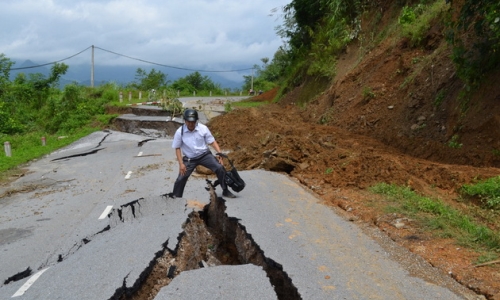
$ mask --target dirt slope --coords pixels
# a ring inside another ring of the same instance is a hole
[[[336,77],[328,89],[302,109],[295,105],[303,87],[298,87],[274,104],[258,108],[239,109],[212,120],[210,126],[222,147],[233,151],[231,156],[240,169],[264,168],[268,170],[287,173],[296,178],[328,204],[345,210],[353,221],[370,223],[382,229],[394,240],[418,254],[465,286],[491,299],[500,299],[500,267],[496,265],[473,268],[479,254],[457,246],[453,241],[432,237],[410,222],[400,229],[393,225],[400,216],[384,213],[380,208],[381,199],[366,191],[367,187],[382,182],[406,185],[425,195],[439,198],[459,209],[466,211],[475,209],[474,204],[460,201],[457,191],[462,185],[478,179],[500,175],[500,157],[497,151],[500,147],[500,112],[497,103],[500,98],[500,86],[494,83],[500,72],[485,79],[485,85],[470,99],[468,107],[457,96],[463,84],[456,76],[454,67],[449,58],[450,51],[442,37],[442,28],[437,27],[430,30],[422,49],[411,48],[405,40],[388,40],[367,52],[362,52],[357,45],[350,46],[338,62]],[[261,95],[258,99],[264,101],[273,99],[275,90]]]

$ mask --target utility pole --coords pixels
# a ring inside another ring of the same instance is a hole
[[[252,69],[251,85],[251,90],[253,90],[253,82],[254,70],[254,66]]]
[[[92,48],[91,53],[92,51],[91,58],[91,80],[90,78],[91,84],[90,82],[92,89],[94,86],[94,45],[92,45]]]

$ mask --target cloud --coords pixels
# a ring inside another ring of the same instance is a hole
[[[2,0],[0,4],[0,24],[3,31],[0,37],[0,52],[13,59],[29,59],[41,63],[59,60],[77,53],[92,45],[129,56],[168,65],[197,67],[202,66],[209,67],[252,66],[259,63],[262,57],[272,57],[282,42],[273,29],[279,24],[274,17],[269,16],[271,9],[285,5],[290,1],[280,0],[263,0],[245,1],[223,0],[132,0],[97,1],[69,0]],[[96,64],[135,64],[138,62],[103,51],[95,51]],[[71,62],[89,62],[89,51],[71,59]]]

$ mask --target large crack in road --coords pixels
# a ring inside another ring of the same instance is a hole
[[[127,284],[130,275],[124,277],[122,286],[117,287],[115,293],[108,299],[133,300],[154,299],[163,287],[167,286],[182,272],[199,269],[227,265],[243,265],[250,264],[260,267],[265,273],[276,294],[276,299],[302,299],[291,279],[278,262],[266,255],[243,225],[235,218],[227,215],[225,201],[217,196],[210,182],[208,182],[208,189],[211,201],[201,210],[191,212],[183,224],[183,230],[177,238],[175,249],[168,248],[169,240],[165,241],[157,252],[152,255],[151,260],[144,268],[132,284]],[[135,219],[150,215],[155,208],[155,201],[148,203],[148,199],[140,198],[114,209],[108,216],[109,224],[102,230],[90,236],[83,238],[67,251],[58,255],[57,264],[62,263],[92,242],[94,238],[103,233],[109,233],[122,223],[130,223]],[[29,268],[9,278],[3,284],[8,284],[22,279],[32,275],[33,271]],[[37,270],[49,267],[49,262],[44,262]],[[171,200],[166,196],[161,196],[166,201]]]
[[[164,243],[164,249],[158,253],[154,259],[135,283],[129,289],[124,285],[116,290],[115,295],[109,299],[132,300],[154,299],[161,289],[171,283],[173,279],[182,272],[202,268],[224,265],[234,265],[251,264],[261,267],[266,273],[268,278],[276,293],[278,299],[301,299],[301,296],[289,277],[278,262],[266,256],[243,225],[239,224],[238,219],[230,217],[225,213],[226,208],[224,200],[218,197],[209,183],[210,203],[201,211],[194,211],[190,213],[183,227],[184,231],[180,234],[176,248],[172,250],[167,247],[168,241]]]
[[[173,279],[183,272],[198,269],[226,265],[238,265],[251,264],[262,268],[275,292],[278,299],[301,299],[299,292],[293,284],[291,279],[280,264],[271,258],[267,257],[259,246],[238,219],[229,216],[225,213],[226,209],[225,202],[222,198],[218,198],[210,182],[208,188],[210,196],[210,202],[203,210],[191,212],[183,225],[183,231],[178,237],[178,242],[175,249],[169,249],[168,240],[164,242],[162,250],[158,251],[132,286],[126,284],[128,275],[123,280],[123,285],[117,288],[115,294],[109,299],[141,299],[154,299],[161,289],[171,283]],[[57,255],[57,263],[61,263],[92,241],[95,236],[111,230],[119,224],[141,216],[141,204],[147,199],[141,198],[124,205],[108,214],[109,224],[103,230],[82,239],[65,252]],[[98,148],[112,132],[107,132],[98,145],[89,151],[57,158],[52,160],[53,161],[94,154],[106,148]],[[5,285],[28,277],[33,274],[33,270],[29,267],[4,281]],[[47,259],[38,269],[44,268],[51,264]],[[151,140],[155,140],[150,138],[137,143],[139,147]],[[167,132],[173,131],[178,126],[171,126]]]

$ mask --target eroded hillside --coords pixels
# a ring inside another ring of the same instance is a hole
[[[462,184],[500,175],[500,115],[497,103],[500,99],[500,86],[495,82],[500,72],[488,75],[479,89],[466,100],[459,96],[464,84],[457,76],[455,67],[450,58],[450,48],[443,36],[443,28],[436,24],[428,33],[422,47],[410,47],[408,40],[392,36],[372,48],[363,47],[359,42],[351,44],[339,58],[335,77],[324,91],[304,105],[298,105],[313,79],[307,80],[273,104],[251,109],[238,109],[212,120],[210,126],[223,147],[231,150],[237,166],[242,169],[264,168],[268,170],[288,173],[330,205],[341,208],[350,220],[378,226],[397,242],[425,258],[432,264],[467,287],[491,299],[500,298],[500,266],[493,264],[482,267],[474,267],[481,253],[458,245],[456,240],[437,236],[422,228],[406,216],[385,211],[387,200],[370,192],[367,188],[381,182],[410,187],[418,193],[441,200],[458,210],[470,215],[498,232],[497,212],[484,212],[473,200],[464,200],[458,192]],[[273,99],[275,90],[259,97],[263,101]],[[387,9],[383,17],[389,19],[394,13]],[[402,226],[396,224],[402,219],[406,220]]]

